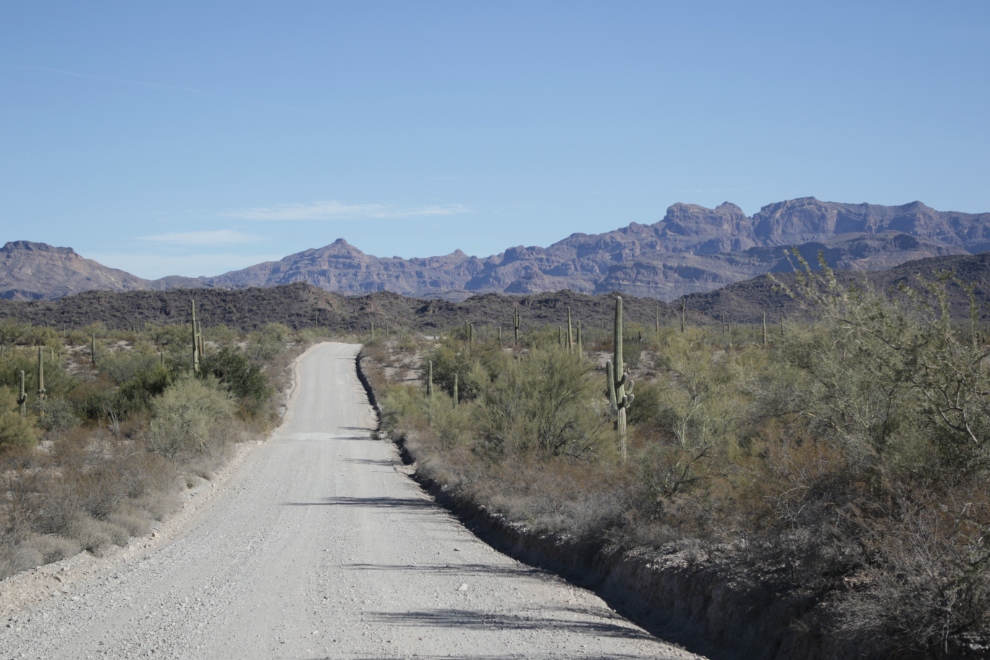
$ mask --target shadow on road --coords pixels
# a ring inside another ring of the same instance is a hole
[[[434,502],[415,498],[372,497],[368,498],[350,497],[334,497],[318,502],[285,502],[284,506],[337,506],[371,508],[384,508],[417,510],[438,509]]]
[[[548,615],[546,610],[533,610],[531,614],[496,614],[456,609],[443,609],[424,611],[386,612],[369,612],[365,614],[371,620],[391,625],[418,627],[445,627],[461,629],[500,630],[539,630],[560,632],[572,635],[604,636],[655,641],[655,637],[640,629],[601,621],[603,610],[574,607],[554,610],[563,616]],[[617,615],[613,615],[616,621],[625,621]],[[565,615],[582,618],[578,621]]]
[[[362,571],[414,571],[418,573],[428,573],[448,575],[469,576],[487,575],[545,577],[549,575],[541,569],[528,567],[523,565],[511,566],[488,564],[425,565],[395,565],[358,563],[360,564],[345,564],[343,568]]]

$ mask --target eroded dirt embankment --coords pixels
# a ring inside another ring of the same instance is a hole
[[[901,660],[926,657],[910,651],[870,648],[869,643],[852,646],[821,633],[824,612],[818,599],[812,594],[798,590],[777,590],[751,570],[741,570],[726,562],[715,562],[685,551],[667,554],[645,549],[626,551],[609,550],[604,543],[585,543],[555,535],[538,533],[524,524],[515,523],[465,498],[417,471],[414,457],[405,446],[404,438],[393,438],[414,479],[484,541],[515,558],[557,573],[579,585],[597,591],[613,608],[656,634],[714,658],[757,658],[763,660],[823,660],[827,658],[894,658]],[[377,397],[365,372],[371,367],[362,355],[357,362],[357,373],[379,415]],[[948,655],[961,658],[986,657],[958,648]]]

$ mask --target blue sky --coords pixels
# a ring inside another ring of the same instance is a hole
[[[918,199],[939,210],[990,212],[990,2],[492,2],[53,3],[0,2],[0,239],[48,242],[144,277],[212,275],[330,243],[340,237],[374,256],[425,257],[461,250],[484,257],[514,245],[548,245],[574,232],[596,233],[635,223],[654,223],[676,201],[712,207],[731,200],[750,215],[766,204],[802,196],[852,203],[902,204]]]

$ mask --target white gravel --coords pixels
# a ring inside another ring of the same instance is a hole
[[[240,468],[164,543],[138,542],[121,561],[59,583],[57,593],[0,621],[0,658],[698,658],[654,637],[612,612],[596,595],[506,557],[475,538],[404,475],[393,444],[370,439],[376,421],[353,367],[357,345],[323,344],[308,350],[298,366],[299,381],[284,421],[270,440],[247,453]]]

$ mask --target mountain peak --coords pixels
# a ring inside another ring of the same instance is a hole
[[[10,254],[16,251],[24,251],[43,252],[55,254],[72,255],[76,254],[72,247],[55,247],[45,243],[33,242],[24,240],[7,242],[1,250]]]

